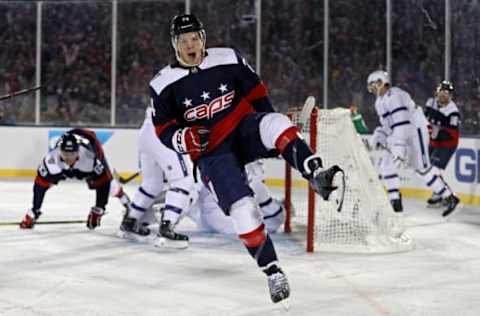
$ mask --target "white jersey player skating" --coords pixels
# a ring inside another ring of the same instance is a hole
[[[446,211],[451,211],[458,205],[459,201],[442,178],[436,173],[430,162],[428,151],[429,136],[428,131],[428,123],[421,108],[416,106],[409,94],[405,91],[397,87],[391,87],[389,78],[386,72],[379,70],[370,74],[367,80],[369,92],[376,95],[375,108],[381,124],[374,132],[370,140],[371,148],[381,148],[385,150],[381,168],[382,176],[388,191],[388,196],[396,213],[403,211],[402,201],[399,189],[400,183],[398,172],[402,167],[415,169],[417,175],[423,179],[427,187],[446,199]]]
[[[149,220],[149,214],[144,214],[151,207],[154,200],[162,191],[166,190],[165,204],[162,213],[157,243],[160,246],[183,248],[188,245],[188,236],[174,232],[174,228],[183,212],[190,206],[194,185],[191,162],[188,156],[179,154],[162,144],[155,133],[155,128],[152,122],[152,108],[147,108],[144,122],[140,129],[138,139],[138,153],[140,166],[143,179],[141,184],[134,194],[129,213],[124,218],[120,228],[122,232],[144,235],[151,233],[146,226]]]
[[[68,178],[85,179],[90,189],[96,190],[96,195],[95,206],[92,207],[87,220],[87,226],[90,230],[100,225],[101,219],[105,211],[109,196],[113,196],[119,198],[121,203],[128,209],[129,203],[129,199],[118,182],[112,178],[111,172],[101,145],[94,132],[86,129],[75,129],[68,131],[62,135],[53,150],[48,153],[43,159],[38,168],[34,184],[33,206],[28,211],[24,219],[20,225],[21,228],[28,229],[33,228],[34,224],[41,214],[41,208],[46,191],[52,186]]]

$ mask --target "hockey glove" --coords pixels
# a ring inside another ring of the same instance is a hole
[[[386,134],[381,127],[377,127],[374,132],[369,141],[369,147],[374,150],[376,150],[387,147],[387,136]]]
[[[178,152],[182,154],[189,154],[193,160],[197,160],[206,149],[209,142],[209,131],[206,127],[200,126],[193,126],[191,127],[181,128],[176,131],[173,136],[172,142],[174,149]]]
[[[105,210],[103,208],[94,206],[95,207],[92,207],[87,219],[87,224],[86,224],[89,229],[95,229],[96,227],[101,225],[101,219],[105,212]]]
[[[33,228],[36,221],[39,217],[41,214],[42,213],[38,210],[30,209],[27,212],[27,213],[24,218],[20,224],[20,228],[23,229],[31,229]]]

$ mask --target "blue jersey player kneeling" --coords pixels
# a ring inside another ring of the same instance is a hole
[[[257,159],[281,155],[286,161],[302,173],[316,191],[326,200],[336,188],[332,184],[335,174],[342,171],[338,166],[323,170],[322,159],[313,152],[301,137],[298,130],[286,116],[275,112],[268,96],[266,87],[255,72],[238,52],[230,48],[206,48],[206,34],[202,22],[191,13],[174,17],[171,24],[171,41],[178,61],[163,68],[150,82],[151,104],[153,108],[152,118],[159,138],[165,145],[181,154],[189,154],[200,171],[202,180],[213,194],[224,213],[232,218],[236,232],[253,258],[267,276],[272,301],[276,303],[289,297],[290,291],[286,276],[279,266],[276,252],[272,241],[267,233],[259,210],[248,183],[244,165]]]

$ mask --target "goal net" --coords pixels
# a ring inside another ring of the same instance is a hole
[[[305,136],[309,138],[310,144],[321,157],[325,168],[337,164],[345,171],[345,182],[346,186],[342,209],[338,213],[336,197],[332,196],[331,201],[325,201],[319,196],[315,194],[305,181],[301,181],[297,172],[286,166],[285,197],[287,209],[287,220],[285,226],[286,233],[300,226],[307,226],[307,251],[311,252],[315,250],[339,252],[380,253],[402,252],[412,250],[414,245],[413,241],[404,231],[404,221],[402,213],[395,213],[389,202],[387,195],[376,171],[373,166],[362,140],[355,130],[348,109],[337,108],[330,110],[314,110],[304,128]],[[299,113],[292,113],[291,117],[294,123],[298,123]],[[294,211],[289,209],[293,206]]]

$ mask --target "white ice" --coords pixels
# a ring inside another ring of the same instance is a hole
[[[119,239],[115,236],[121,217],[121,204],[112,199],[100,228],[90,232],[83,224],[49,225],[37,225],[34,230],[25,231],[13,226],[0,226],[0,315],[209,315],[407,315],[480,315],[480,216],[478,207],[467,207],[448,222],[441,220],[438,210],[424,209],[422,201],[405,201],[408,232],[416,241],[416,250],[402,254],[372,255],[306,253],[299,232],[292,235],[278,234],[273,237],[281,262],[291,284],[291,309],[287,312],[281,307],[270,302],[265,278],[238,240],[233,237],[201,233],[197,232],[192,222],[184,220],[179,228],[191,236],[189,249],[170,251]],[[94,192],[87,190],[84,182],[65,182],[47,192],[41,220],[84,220],[94,201]],[[32,202],[32,183],[26,181],[0,180],[0,222],[19,221]],[[133,194],[135,185],[125,188],[128,193]]]

